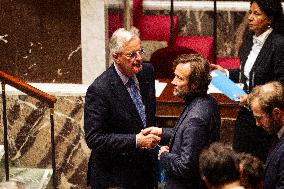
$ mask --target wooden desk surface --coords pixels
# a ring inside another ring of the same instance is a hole
[[[167,85],[160,96],[156,98],[157,102],[157,109],[156,116],[158,119],[163,118],[178,118],[185,105],[183,100],[177,97],[173,96],[173,86],[170,82],[170,80],[160,80],[160,82],[165,82],[169,83]],[[238,110],[239,110],[239,103],[231,100],[229,98],[222,94],[218,93],[214,93],[212,94],[217,100],[219,105],[221,117],[223,118],[232,119],[236,119]]]

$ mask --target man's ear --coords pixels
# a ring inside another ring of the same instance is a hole
[[[276,118],[280,119],[281,114],[281,110],[277,107],[273,109],[272,111],[272,115],[275,119]]]
[[[117,60],[118,58],[118,54],[117,53],[113,53],[112,56],[114,60]]]

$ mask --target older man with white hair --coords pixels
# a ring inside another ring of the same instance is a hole
[[[141,130],[150,126],[155,125],[155,113],[156,107],[154,70],[152,65],[148,63],[142,63],[142,56],[144,52],[139,35],[138,29],[134,28],[127,30],[123,28],[119,28],[113,34],[110,40],[110,53],[114,63],[92,83],[87,90],[84,111],[84,125],[85,137],[88,147],[92,150],[89,162],[88,177],[88,181],[92,188],[97,189],[115,188],[126,189],[152,189],[157,187],[156,164],[156,151],[153,149],[160,140],[160,137],[153,135],[142,135]]]

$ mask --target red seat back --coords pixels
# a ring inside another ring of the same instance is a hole
[[[155,78],[163,78],[172,79],[174,78],[173,61],[179,56],[177,55],[186,54],[194,54],[197,52],[193,50],[188,48],[182,47],[167,47],[159,49],[153,53],[150,59],[151,64],[152,63],[155,70]]]
[[[189,48],[194,50],[197,52],[212,63],[213,63],[213,55],[214,51],[213,42],[213,37],[209,36],[204,37],[198,36],[179,36],[176,38],[175,45],[176,46],[180,46]]]
[[[133,24],[140,30],[140,36],[141,40],[150,40],[161,41],[165,41],[169,42],[170,40],[170,16],[142,16],[138,22]],[[178,31],[178,17],[174,15],[174,37],[177,35]]]

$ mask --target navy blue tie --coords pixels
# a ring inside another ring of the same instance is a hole
[[[137,87],[133,79],[129,79],[127,83],[129,87],[130,91],[130,95],[133,101],[140,116],[143,123],[144,127],[146,127],[146,116],[144,106],[140,95]]]

